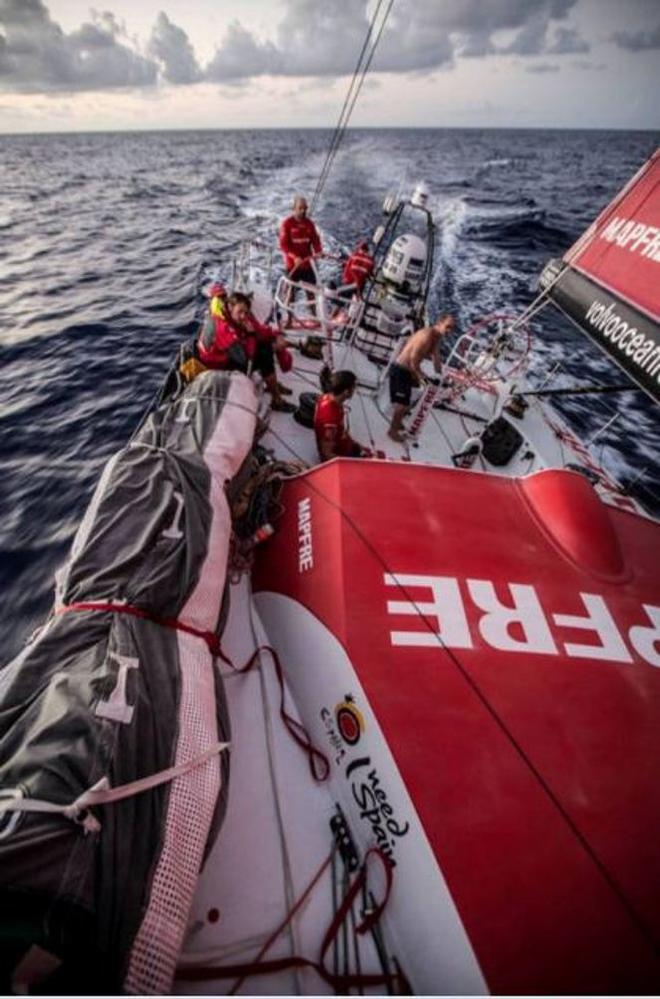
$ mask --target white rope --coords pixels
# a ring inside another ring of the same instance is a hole
[[[216,755],[229,748],[230,744],[226,742],[214,744],[201,754],[188,761],[126,784],[111,788],[107,778],[103,778],[68,804],[57,803],[38,799],[17,797],[10,800],[0,801],[0,815],[6,812],[24,812],[56,814],[83,825],[86,833],[98,833],[102,824],[90,813],[82,815],[91,807],[113,803],[136,795],[182,776],[204,764]]]

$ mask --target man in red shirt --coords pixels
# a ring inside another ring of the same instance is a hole
[[[299,194],[294,198],[291,215],[283,221],[280,228],[279,243],[284,256],[285,266],[289,280],[317,284],[317,276],[312,263],[313,256],[322,253],[322,245],[316,226],[307,216],[308,207],[306,199]],[[283,297],[284,304],[288,306],[291,300],[293,289],[288,286]],[[288,312],[286,326],[291,325],[292,313]],[[313,292],[307,291],[308,302],[315,298]]]
[[[359,457],[368,457],[372,453],[352,439],[345,428],[345,417],[343,405],[354,393],[357,380],[356,375],[350,371],[345,370],[332,373],[328,392],[320,397],[316,405],[314,419],[314,426],[319,454],[322,462],[340,456]]]
[[[291,215],[281,223],[279,238],[279,244],[284,256],[285,265],[288,275],[292,280],[316,283],[316,275],[311,263],[312,257],[322,252],[322,244],[316,227],[311,219],[307,217],[308,206],[305,197],[298,195],[294,198]]]
[[[361,293],[367,279],[373,271],[374,267],[374,260],[369,251],[369,247],[367,241],[361,241],[348,258],[344,266],[342,277],[342,285],[353,285],[358,293]]]

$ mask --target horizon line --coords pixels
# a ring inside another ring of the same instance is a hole
[[[26,131],[4,131],[0,128],[0,136],[9,137],[33,137],[57,135],[62,136],[69,135],[158,134],[174,132],[182,133],[201,132],[295,131],[334,131],[335,125],[278,126],[266,125],[253,126],[169,126],[153,128],[137,127],[61,129]],[[346,131],[385,130],[464,131],[511,131],[524,132],[528,131],[601,132],[619,132],[660,133],[660,125],[639,127],[613,125],[609,126],[603,125],[541,125],[537,126],[505,125],[396,125],[371,125],[349,126]]]

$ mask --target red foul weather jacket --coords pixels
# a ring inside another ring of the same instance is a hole
[[[282,222],[280,229],[279,244],[284,256],[286,269],[290,274],[294,266],[294,258],[298,257],[304,261],[311,257],[315,253],[322,253],[322,244],[317,230],[313,222],[308,217],[298,220],[294,216],[290,216]]]
[[[374,269],[374,261],[368,252],[362,250],[356,249],[349,257],[344,266],[342,277],[342,285],[352,284],[356,285],[358,292],[362,290],[367,279]]]
[[[207,368],[224,369],[229,361],[229,350],[234,343],[242,343],[249,361],[254,358],[258,342],[273,342],[278,332],[258,322],[254,316],[248,314],[244,327],[238,327],[230,319],[213,316],[209,313],[205,318],[197,343],[197,347],[200,360]]]

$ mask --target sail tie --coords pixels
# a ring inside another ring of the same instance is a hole
[[[330,764],[325,754],[314,745],[308,732],[303,724],[289,714],[285,706],[285,689],[283,669],[277,652],[269,645],[258,646],[243,666],[237,667],[222,650],[219,637],[215,632],[200,629],[176,618],[159,616],[145,609],[122,603],[95,601],[75,602],[58,608],[55,614],[62,614],[74,611],[93,611],[125,614],[149,621],[160,626],[190,634],[203,640],[207,645],[212,655],[221,659],[236,674],[247,673],[261,658],[261,654],[267,651],[274,667],[280,690],[280,717],[290,735],[307,755],[311,772],[315,781],[322,782],[326,780],[330,772]]]

